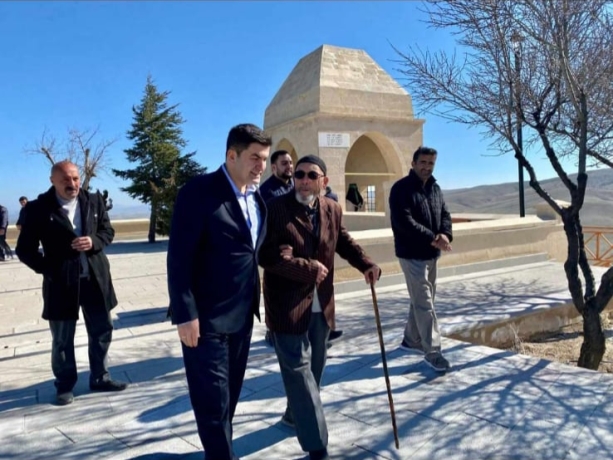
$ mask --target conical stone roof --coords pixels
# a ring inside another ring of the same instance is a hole
[[[264,126],[270,128],[306,115],[319,113],[344,117],[377,117],[382,118],[413,119],[412,103],[409,94],[363,50],[338,47],[329,45],[323,45],[301,59],[286,79],[266,110]]]

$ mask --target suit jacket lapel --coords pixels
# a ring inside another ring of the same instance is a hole
[[[71,223],[61,207],[56,207],[58,208],[53,209],[50,216],[51,220],[56,222],[62,226],[68,231],[76,234],[72,224]]]
[[[90,214],[90,208],[88,199],[84,193],[79,193],[78,201],[80,209],[81,217],[81,227],[80,232],[81,230],[83,236],[91,235]]]
[[[267,209],[264,201],[258,189],[255,194],[256,201],[258,205],[260,213],[260,226],[258,234],[258,238],[256,244],[256,251],[258,250],[263,242],[267,229]]]

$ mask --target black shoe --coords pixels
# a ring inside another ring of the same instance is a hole
[[[336,340],[342,336],[343,332],[342,330],[332,330],[334,331],[330,331],[328,341],[330,342]]]
[[[57,405],[63,406],[71,404],[74,400],[74,396],[71,390],[67,392],[57,393],[56,398]]]
[[[280,421],[281,423],[290,428],[295,429],[295,424],[293,418],[293,416],[289,408],[286,408],[286,410]]]
[[[425,351],[421,345],[422,344],[411,344],[404,339],[400,345],[399,348],[406,351],[418,351],[424,353]]]
[[[451,367],[449,361],[445,358],[443,356],[440,352],[434,352],[424,355],[424,361],[432,368],[438,372],[444,372],[449,371]]]
[[[325,448],[320,450],[314,451],[310,451],[309,454],[309,460],[330,460],[327,449]]]
[[[94,391],[107,392],[116,392],[125,390],[128,386],[128,383],[123,382],[119,381],[109,380],[105,380],[93,383],[90,383],[90,390]]]

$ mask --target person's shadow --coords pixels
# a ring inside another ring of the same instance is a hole
[[[144,454],[136,457],[132,457],[132,460],[203,460],[203,452],[201,451],[199,452],[195,452],[183,454],[173,453],[164,453],[164,452]]]
[[[276,425],[272,425],[267,427],[244,435],[238,438],[233,441],[234,450],[237,455],[242,458],[269,447],[295,435],[292,430],[283,428]],[[157,452],[144,454],[136,457],[132,457],[132,460],[202,460],[204,454],[202,450],[197,452],[179,454],[175,453]]]

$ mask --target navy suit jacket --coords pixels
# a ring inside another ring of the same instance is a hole
[[[167,271],[170,302],[169,309],[173,324],[180,324],[199,318],[201,332],[235,333],[253,325],[253,315],[259,318],[260,284],[257,253],[265,235],[266,225],[266,207],[259,193],[255,194],[260,210],[260,230],[257,243],[254,249],[250,232],[239,203],[224,171],[220,168],[215,172],[196,177],[181,188],[176,201],[171,225],[167,261]]]

